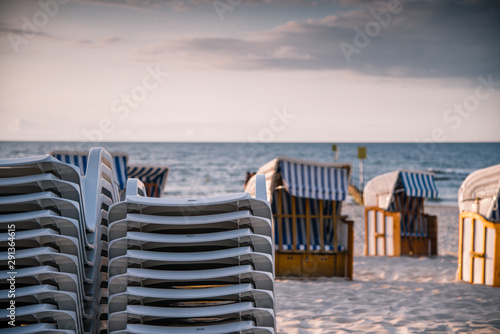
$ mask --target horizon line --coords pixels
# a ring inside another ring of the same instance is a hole
[[[97,145],[101,144],[126,143],[168,143],[177,144],[175,143],[184,144],[204,144],[202,143],[211,144],[285,144],[476,144],[500,144],[500,141],[456,141],[458,142],[450,141],[441,142],[425,141],[379,141],[381,142],[373,141],[284,141],[262,142],[234,141],[102,141],[104,142],[93,143]],[[26,143],[35,142],[58,143],[87,143],[92,144],[92,142],[86,141],[64,140],[0,140],[0,143],[10,143],[17,142]]]

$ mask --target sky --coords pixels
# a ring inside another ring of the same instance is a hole
[[[500,4],[495,1],[456,0],[390,0],[386,1],[342,0],[207,0],[164,1],[158,0],[0,0],[0,140],[59,141],[85,141],[95,143],[110,141],[236,142],[467,142],[500,141]]]

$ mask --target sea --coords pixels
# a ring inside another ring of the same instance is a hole
[[[464,179],[475,170],[500,163],[500,143],[181,143],[109,142],[100,145],[110,152],[126,152],[129,157],[129,163],[154,164],[168,165],[170,169],[164,196],[178,198],[214,196],[243,191],[244,180],[247,172],[256,172],[261,165],[279,156],[284,156],[326,162],[348,162],[352,164],[351,182],[361,188],[360,163],[358,156],[358,147],[366,147],[366,157],[363,161],[363,183],[380,174],[400,169],[429,171],[434,173],[440,198],[429,200],[428,204],[457,206],[458,190]],[[0,158],[14,158],[48,154],[53,150],[89,150],[90,143],[66,142],[0,142]],[[336,144],[338,156],[332,150],[332,144]]]

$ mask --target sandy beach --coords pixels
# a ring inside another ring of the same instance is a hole
[[[355,221],[355,243],[354,278],[352,282],[337,278],[323,278],[311,280],[296,280],[280,279],[276,281],[277,320],[278,332],[283,334],[304,333],[422,333],[426,332],[445,333],[455,332],[464,333],[500,333],[500,289],[477,285],[456,282],[458,238],[458,208],[452,207],[426,206],[426,212],[438,216],[439,232],[439,256],[434,258],[388,257],[364,257],[364,226],[363,207],[352,205],[344,205],[343,213]]]

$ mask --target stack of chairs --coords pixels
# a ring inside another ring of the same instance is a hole
[[[168,166],[162,165],[136,164],[129,165],[129,161],[128,154],[120,152],[111,152],[113,159],[115,171],[117,176],[116,181],[120,191],[120,198],[123,199],[125,194],[126,186],[128,178],[135,178],[140,180],[144,184],[146,191],[148,197],[162,197],[166,184],[169,168]],[[86,174],[88,155],[86,151],[53,150],[50,154],[59,160],[76,166],[80,168],[81,176]]]
[[[114,152],[110,154],[112,155],[113,167],[116,177],[115,181],[120,191],[121,197],[123,198],[125,191],[126,184],[128,176],[127,177],[128,161],[128,154],[120,152]],[[49,153],[51,155],[63,162],[74,165],[80,168],[80,172],[83,177],[87,169],[88,153],[84,151],[56,150]]]
[[[0,273],[0,303],[2,307],[0,314],[0,333],[95,333],[106,328],[106,317],[101,306],[107,300],[106,282],[108,209],[118,198],[118,189],[115,183],[116,176],[111,155],[100,147],[90,150],[85,176],[75,166],[61,162],[50,155],[37,157],[0,160],[0,264],[3,269]],[[8,324],[10,311],[6,308],[15,301],[15,327]],[[7,278],[15,277],[15,298],[8,293],[12,287]]]
[[[274,255],[272,235],[272,212],[266,199],[265,178],[261,174],[255,199],[246,193],[199,199],[162,199],[145,197],[146,191],[142,183],[136,179],[128,179],[125,201],[113,205],[110,210],[109,241],[109,308],[108,329],[110,334],[135,333],[255,333],[264,334],[275,333],[274,289]]]

